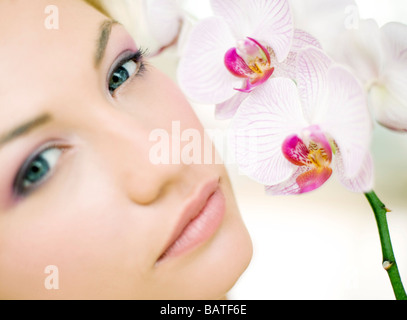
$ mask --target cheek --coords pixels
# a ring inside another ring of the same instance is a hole
[[[170,78],[160,71],[149,65],[145,73],[142,77],[135,79],[122,93],[118,100],[119,107],[124,109],[139,119],[141,123],[145,123],[158,128],[171,130],[173,121],[179,121],[182,128],[188,129],[192,128],[203,132],[203,128],[194,111],[185,97],[178,87]]]
[[[117,193],[112,185],[101,180],[76,181],[76,189],[68,183],[70,192],[54,198],[46,204],[37,204],[31,215],[21,214],[21,218],[12,218],[12,222],[3,224],[0,248],[0,297],[28,298],[33,297],[45,298],[62,297],[103,298],[133,296],[147,284],[146,278],[151,270],[150,256],[152,249],[145,244],[145,238],[152,239],[150,221],[144,217],[152,217],[138,208],[130,207],[123,197]],[[56,266],[58,270],[59,286],[58,290],[48,290],[45,285],[48,274],[44,272],[47,266]],[[153,240],[148,245],[154,246]],[[69,193],[69,199],[65,196]],[[93,177],[92,173],[87,176]]]

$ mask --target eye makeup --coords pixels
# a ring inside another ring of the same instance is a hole
[[[64,152],[69,149],[68,145],[57,142],[51,142],[43,146],[37,151],[27,158],[21,166],[16,175],[13,184],[13,193],[16,198],[25,197],[42,185],[53,175]]]
[[[108,89],[111,95],[114,95],[115,91],[129,81],[138,76],[142,76],[145,71],[146,67],[144,59],[145,50],[139,49],[135,52],[131,51],[126,51],[122,54],[119,57],[111,70],[108,74],[107,83]]]
[[[24,161],[16,168],[11,179],[11,191],[12,197],[16,200],[23,199],[40,188],[50,180],[57,174],[58,168],[65,152],[72,147],[65,142],[54,139],[55,140],[43,144],[28,156],[26,156]],[[133,80],[138,77],[143,75],[146,69],[146,63],[144,59],[146,51],[137,47],[130,35],[119,27],[112,29],[112,36],[107,46],[107,54],[103,59],[110,62],[110,67],[106,71],[106,89],[113,98],[119,89],[123,89]],[[127,48],[114,59],[113,51],[116,51],[118,47]]]

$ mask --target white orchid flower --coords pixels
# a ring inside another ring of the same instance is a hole
[[[334,170],[345,187],[354,192],[367,192],[373,188],[373,162],[369,150],[372,128],[372,124],[363,88],[355,77],[343,67],[335,64],[319,49],[311,47],[300,52],[298,60],[298,72],[296,83],[286,78],[278,78],[272,79],[250,95],[241,105],[231,123],[231,142],[234,147],[237,162],[242,172],[257,181],[267,186],[267,192],[274,195],[297,194],[308,192],[317,189],[325,183]]]

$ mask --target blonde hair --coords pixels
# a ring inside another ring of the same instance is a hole
[[[111,18],[110,14],[108,12],[102,2],[103,1],[97,0],[83,0],[87,3],[103,14]]]
[[[146,25],[144,14],[144,8],[143,1],[139,0],[82,0],[84,1],[106,16],[117,21],[122,24],[133,37],[144,42],[144,38],[148,37],[148,28]]]

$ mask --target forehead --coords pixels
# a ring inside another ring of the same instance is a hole
[[[106,17],[81,0],[56,0],[51,2],[47,0],[0,0],[0,73],[4,76],[0,77],[0,116],[4,110],[2,105],[10,106],[14,104],[21,106],[25,97],[29,96],[31,100],[41,99],[46,90],[56,90],[64,86],[64,82],[73,77],[78,79],[78,72],[86,66],[94,67],[91,64],[95,50],[99,27]],[[50,29],[50,25],[58,27]]]
[[[104,18],[100,13],[81,0],[59,0],[53,1],[51,6],[49,0],[0,0],[0,42],[1,48],[0,53],[4,55],[23,51],[28,50],[31,52],[44,52],[48,49],[56,48],[60,46],[74,50],[73,43],[80,45],[92,40],[94,36],[94,32],[91,27]]]

